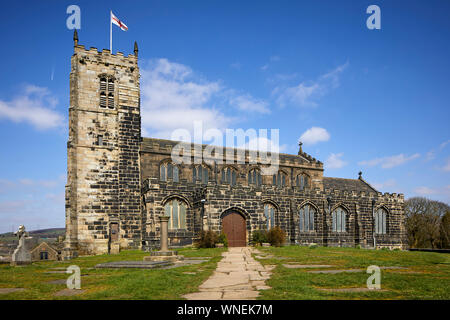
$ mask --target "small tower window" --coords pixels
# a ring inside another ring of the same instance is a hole
[[[97,145],[99,146],[103,146],[103,137],[102,135],[98,135],[97,138]]]
[[[101,79],[100,77],[100,106],[101,108],[105,108],[114,109],[114,82],[113,78],[102,77]]]

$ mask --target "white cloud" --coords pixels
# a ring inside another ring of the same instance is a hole
[[[430,161],[435,159],[437,154],[439,154],[450,142],[450,140],[447,140],[439,145],[439,147],[431,149],[430,151],[426,153],[425,160],[426,161]]]
[[[417,153],[410,156],[406,156],[403,154],[396,155],[387,157],[377,158],[370,160],[358,162],[358,165],[371,167],[380,165],[383,169],[392,168],[398,166],[415,159],[421,156]]]
[[[287,149],[287,145],[280,145],[276,142],[270,139],[263,137],[257,137],[252,139],[244,145],[238,147],[248,150],[253,150],[278,153],[283,152]]]
[[[267,101],[261,100],[256,99],[251,96],[247,94],[248,95],[243,95],[231,98],[230,103],[234,106],[243,111],[254,112],[262,113],[265,114],[269,114],[270,112],[269,105]]]
[[[448,159],[447,157],[446,163],[442,169],[446,172],[450,172],[450,156]]]
[[[280,57],[275,55],[276,56],[271,56],[269,59],[270,62],[262,66],[261,69],[262,71],[266,71],[269,67],[271,63],[280,61]]]
[[[240,70],[242,66],[242,64],[238,62],[236,62],[231,64],[230,63],[230,67],[234,68],[232,69]]]
[[[253,98],[250,94],[240,93],[232,89],[228,89],[218,81],[207,81],[193,71],[190,67],[161,58],[148,61],[141,68],[141,99],[142,129],[144,134],[162,138],[170,138],[173,131],[177,129],[186,129],[192,133],[195,120],[203,123],[203,130],[214,128],[222,131],[232,123],[236,123],[240,117],[234,113],[232,117],[224,111],[233,108],[243,112],[257,112],[265,114],[270,112],[268,103],[264,100]]]
[[[307,145],[311,145],[315,144],[319,142],[327,141],[330,139],[330,135],[326,129],[318,127],[311,127],[311,128],[304,132],[299,139],[302,142]]]
[[[371,184],[375,189],[380,190],[390,187],[392,187],[396,186],[397,183],[395,179],[389,179],[383,182],[378,183],[376,182]]]
[[[159,59],[150,61],[141,68],[141,104],[142,124],[144,132],[151,133],[162,138],[170,138],[172,131],[179,128],[183,128],[192,131],[194,121],[200,121],[215,128],[223,129],[231,122],[231,118],[224,115],[224,113],[207,105],[215,94],[219,94],[222,89],[221,85],[217,82],[209,82],[197,77],[189,67],[178,63],[168,61],[167,59]]]
[[[441,144],[439,148],[442,150],[447,145],[450,143],[450,140],[448,140],[442,143]]]
[[[305,107],[315,107],[319,104],[316,101],[331,90],[337,88],[339,85],[339,76],[348,66],[348,61],[344,64],[339,66],[330,72],[323,75],[314,81],[304,81],[295,86],[289,87],[276,87],[272,92],[273,95],[277,96],[276,101],[282,107],[290,104]]]
[[[438,193],[436,189],[434,189],[424,186],[420,186],[422,187],[418,187],[414,190],[415,192],[416,193],[420,195],[430,195]]]
[[[28,84],[20,95],[9,101],[0,100],[0,119],[7,119],[16,123],[20,123],[24,122],[32,125],[39,130],[46,130],[61,127],[65,124],[63,116],[54,109],[57,103],[56,97],[52,95],[48,89]]]
[[[431,188],[426,186],[421,186],[414,189],[414,191],[417,195],[427,197],[433,196],[433,198],[438,199],[447,203],[450,203],[450,185],[446,185],[446,186]]]
[[[325,162],[325,164],[324,164],[326,169],[338,169],[343,167],[348,164],[348,163],[341,159],[342,158],[344,154],[343,153],[339,153],[337,154],[331,153],[330,155]]]

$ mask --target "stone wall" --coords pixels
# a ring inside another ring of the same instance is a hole
[[[112,56],[108,49],[100,52],[95,48],[87,49],[76,43],[71,61],[70,90],[68,156],[68,172],[66,190],[66,241],[65,256],[69,258],[81,254],[99,254],[108,252],[111,244],[109,226],[113,221],[120,224],[119,246],[123,248],[140,246],[141,230],[139,155],[140,136],[139,73],[136,54],[125,57],[120,52]],[[100,107],[100,80],[103,76],[114,80],[114,105],[109,108]]]
[[[343,179],[333,178],[333,184],[342,184],[342,189],[333,189],[327,188],[329,181],[323,178],[323,165],[317,161],[308,161],[308,157],[293,155],[280,155],[280,170],[288,173],[287,186],[281,187],[272,185],[272,176],[264,176],[262,186],[249,185],[247,178],[248,171],[257,166],[246,163],[232,166],[237,172],[237,183],[234,187],[222,182],[220,172],[227,164],[210,167],[209,181],[206,186],[200,182],[192,183],[192,164],[179,164],[180,176],[179,182],[161,180],[159,176],[159,167],[161,163],[170,159],[170,153],[176,142],[165,140],[144,138],[141,149],[141,178],[144,182],[142,191],[145,199],[143,207],[143,223],[146,227],[143,235],[144,247],[158,246],[159,230],[158,216],[164,214],[164,204],[170,199],[175,197],[186,202],[188,206],[186,230],[172,230],[168,233],[173,245],[189,244],[199,236],[199,232],[205,228],[220,232],[222,228],[222,215],[229,210],[239,211],[246,218],[247,228],[247,242],[250,243],[253,232],[265,228],[264,203],[270,203],[276,207],[276,225],[280,226],[287,234],[287,243],[305,245],[311,243],[328,246],[344,246],[351,247],[357,245],[368,248],[374,247],[374,225],[373,212],[382,206],[388,211],[388,220],[387,235],[375,235],[377,247],[403,248],[405,241],[403,195],[379,193],[362,179]],[[298,212],[307,203],[316,209],[314,220],[314,231],[300,233]],[[331,212],[340,206],[347,212],[346,232],[333,232]],[[302,190],[294,183],[297,173],[307,173],[314,182]],[[199,200],[206,199],[204,206]]]

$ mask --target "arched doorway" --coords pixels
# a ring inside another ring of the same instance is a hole
[[[229,247],[246,247],[246,222],[244,217],[240,214],[234,211],[231,211],[224,214],[222,218],[222,231],[227,235],[228,243]]]

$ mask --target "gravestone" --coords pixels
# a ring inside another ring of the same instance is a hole
[[[14,266],[31,264],[31,254],[29,250],[26,246],[25,240],[28,235],[23,225],[20,225],[18,231],[14,233],[19,239],[19,243],[12,255],[11,261],[11,265]]]

